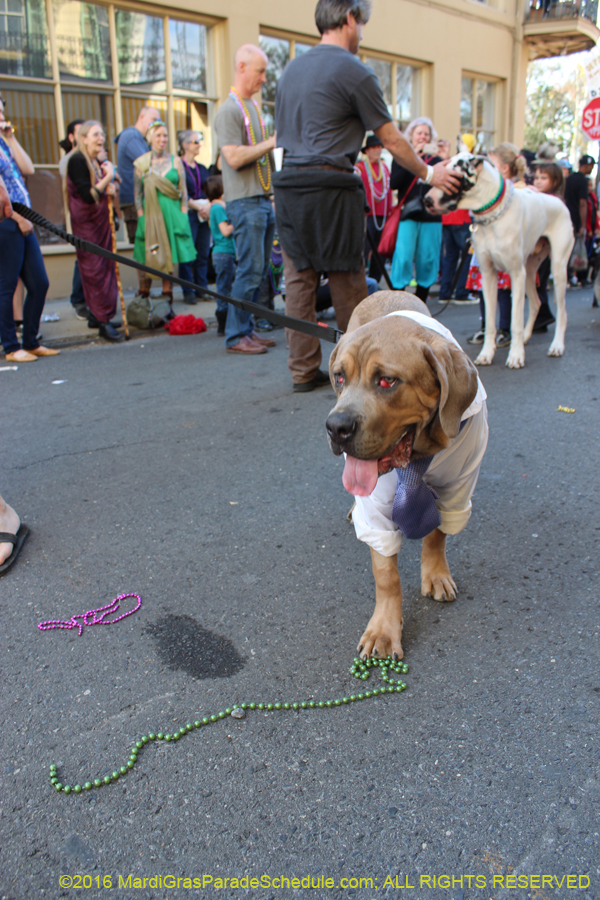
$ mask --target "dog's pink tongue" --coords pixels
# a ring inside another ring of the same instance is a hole
[[[378,475],[378,460],[364,460],[355,458],[347,455],[343,475],[343,485],[348,492],[355,496],[369,496],[373,491],[377,483]]]

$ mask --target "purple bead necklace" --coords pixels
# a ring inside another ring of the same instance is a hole
[[[113,624],[137,611],[141,605],[141,597],[134,593],[127,593],[118,596],[106,606],[88,611],[82,614],[74,614],[69,621],[51,620],[37,624],[40,630],[67,629],[78,628],[80,637],[84,626],[103,625],[109,625]],[[114,614],[119,610],[121,601],[134,596],[137,600],[137,605],[133,608],[113,619],[105,620],[107,616]]]

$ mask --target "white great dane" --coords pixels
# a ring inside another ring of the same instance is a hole
[[[472,210],[473,223],[471,227],[476,258],[481,271],[486,317],[485,337],[482,349],[475,361],[477,365],[492,365],[496,347],[497,271],[504,271],[510,275],[512,291],[511,345],[506,365],[511,368],[522,368],[525,363],[525,345],[531,336],[540,304],[536,286],[536,271],[550,249],[555,301],[557,309],[555,334],[547,355],[559,357],[563,355],[567,318],[565,301],[568,263],[574,243],[574,236],[569,212],[563,202],[556,197],[527,189],[517,190],[483,157],[461,152],[450,160],[449,166],[461,174],[462,182],[458,194],[449,195],[434,187],[425,195],[425,205],[430,213],[439,214],[455,208]],[[529,299],[529,316],[524,328],[525,293]]]

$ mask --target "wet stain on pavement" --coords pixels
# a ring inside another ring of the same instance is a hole
[[[94,863],[96,858],[93,850],[78,834],[72,834],[66,839],[64,847],[67,853],[79,860],[82,863],[90,865]]]
[[[205,629],[192,616],[169,614],[152,624],[148,625],[146,629],[156,641],[158,654],[163,664],[173,670],[182,670],[191,677],[200,679],[229,677],[237,673],[247,661],[239,655],[234,645],[229,639]]]

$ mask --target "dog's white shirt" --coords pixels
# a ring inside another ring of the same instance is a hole
[[[435,455],[423,479],[439,495],[436,501],[441,517],[440,530],[446,534],[458,534],[466,525],[471,515],[471,498],[476,485],[482,460],[487,446],[488,434],[486,392],[478,377],[478,392],[473,402],[463,415],[462,420],[469,420],[445,450]],[[401,545],[402,535],[391,518],[392,508],[398,483],[397,471],[392,471],[379,477],[374,491],[367,497],[355,497],[356,504],[353,510],[352,517],[357,537],[382,555],[388,557],[397,554]],[[399,311],[389,314],[405,316],[445,337],[462,349],[449,330],[436,320],[417,312],[409,311]]]

